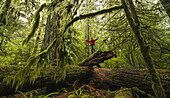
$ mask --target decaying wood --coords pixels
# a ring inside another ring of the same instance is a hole
[[[150,94],[154,94],[153,93],[151,85],[151,79],[148,73],[148,70],[146,69],[140,69],[126,68],[122,68],[120,69],[95,69],[96,74],[94,74],[97,79],[98,76],[98,80],[96,81],[102,81],[100,85],[100,82],[98,85],[100,86],[102,84],[108,85],[108,87],[110,87],[114,89],[121,87],[127,87],[129,88],[134,87],[138,87],[139,89],[144,91]],[[170,70],[157,70],[163,86],[168,97],[169,95],[170,97],[170,83],[169,75]],[[97,86],[97,83],[96,84]]]
[[[104,62],[104,60],[107,60],[113,57],[116,57],[116,53],[115,55],[112,51],[107,51],[103,52],[101,51],[97,51],[96,53],[87,58],[79,64],[77,65],[82,66],[87,66],[91,67],[95,65],[97,65],[97,67],[101,67],[99,64]]]
[[[51,66],[44,71],[44,70],[42,70],[38,78],[36,79],[34,84],[32,84],[31,85],[30,80],[28,75],[28,79],[26,79],[25,83],[22,88],[19,88],[18,90],[23,92],[39,88],[47,87],[48,88],[51,90],[55,89],[56,90],[58,88],[62,88],[64,85],[69,86],[73,86],[69,84],[76,82],[74,81],[79,80],[79,82],[84,81],[86,81],[83,83],[88,83],[90,80],[91,75],[92,77],[93,71],[90,70],[92,69],[77,67],[72,66],[74,67],[67,66],[66,71],[66,76],[65,81],[62,81],[57,84],[56,83],[52,76],[56,73],[55,71],[55,67],[53,66]],[[17,93],[15,92],[15,88],[16,87],[12,88],[12,84],[8,84],[8,86],[4,81],[4,80],[8,80],[8,78],[13,77],[17,72],[23,68],[24,67],[9,67],[5,66],[7,67],[0,67],[0,96],[8,95]],[[57,79],[59,76],[59,74],[57,74],[56,77]]]
[[[141,90],[145,92],[153,95],[153,92],[151,86],[151,80],[147,70],[145,69],[124,68],[116,69],[96,68],[83,67],[73,66],[72,66],[68,66],[67,65],[66,70],[67,75],[64,81],[60,81],[57,85],[53,79],[50,79],[55,72],[55,71],[53,67],[48,68],[46,73],[44,70],[33,85],[29,83],[29,79],[28,78],[26,83],[24,84],[22,89],[18,89],[21,91],[27,91],[39,88],[45,87],[50,90],[66,87],[74,88],[76,87],[80,87],[85,84],[86,84],[90,85],[96,89],[115,90],[119,89],[121,87],[126,87],[128,88],[137,87]],[[0,96],[12,94],[14,94],[14,88],[11,88],[11,85],[6,85],[8,84],[3,83],[3,78],[4,80],[6,76],[13,75],[21,68],[11,67],[13,68],[5,67],[1,67],[0,70],[0,75],[1,73],[0,80]],[[167,98],[170,97],[170,70],[166,70],[162,69],[161,70],[157,70],[161,79],[161,81],[165,90],[167,97]]]

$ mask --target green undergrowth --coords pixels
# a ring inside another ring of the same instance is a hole
[[[46,95],[38,95],[36,96],[32,94],[34,93],[31,92],[27,93],[27,94],[20,91],[18,91],[21,95],[21,97],[28,98],[52,98],[50,96],[59,94],[59,92],[53,92]],[[18,96],[19,96],[19,95],[18,94]]]
[[[55,91],[51,93],[46,93],[46,91],[42,90],[43,91],[39,92],[36,90],[31,91],[27,92],[16,91],[19,93],[14,95],[8,96],[6,96],[7,98],[10,97],[15,97],[19,98],[17,97],[28,98],[156,98],[151,95],[146,93],[145,92],[140,90],[136,87],[130,88],[124,88],[122,87],[118,90],[113,91],[107,90],[100,90],[98,89],[94,90],[85,88],[81,88],[81,87],[77,89],[75,88],[70,91],[69,91],[65,88],[58,89]],[[34,93],[37,92],[39,93]],[[5,98],[5,95],[4,97]]]
[[[54,98],[58,97],[63,98],[93,98],[97,97],[95,92],[93,92],[93,91],[82,88],[76,89],[75,88],[71,91],[70,92],[65,89],[67,88],[63,88],[59,90],[58,88],[55,92],[49,93],[47,94],[46,92],[48,91],[43,91],[36,94],[35,92],[38,92],[35,90],[27,92],[16,91],[20,94],[18,94],[9,96],[6,97],[16,97],[31,98]]]

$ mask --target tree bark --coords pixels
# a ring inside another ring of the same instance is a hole
[[[42,49],[41,49],[42,51],[47,49],[48,47],[53,41],[60,32],[59,32],[61,17],[59,14],[59,13],[54,12],[54,15],[51,14],[51,13],[48,15],[47,22],[46,24],[44,37]],[[56,41],[55,46],[54,48],[50,50],[49,55],[49,59],[52,60],[56,59],[57,58],[56,54],[57,48],[59,45],[60,44],[59,41]]]
[[[30,83],[31,80],[29,75],[25,80],[25,84],[24,82],[23,87],[19,87],[18,90],[19,91],[25,92],[26,91],[33,90],[38,88],[47,87],[51,89],[56,89],[62,87],[65,83],[70,82],[68,83],[73,83],[75,81],[79,79],[80,81],[84,81],[88,82],[93,73],[93,71],[90,71],[92,70],[88,68],[74,67],[67,66],[66,71],[66,77],[64,81],[62,80],[56,84],[56,82],[53,77],[56,72],[56,76],[55,77],[56,79],[61,76],[59,72],[58,74],[56,71],[56,68],[53,66],[50,67],[42,71],[41,72],[39,76],[35,81],[34,83]],[[15,84],[13,88],[12,85],[12,83],[8,80],[13,79],[14,75],[17,75],[15,74],[24,68],[22,67],[0,67],[0,96],[15,94],[15,86],[16,86]],[[30,72],[31,74],[31,71]]]
[[[127,68],[113,69],[97,68],[91,69],[93,68],[84,67],[72,66],[67,66],[66,69],[66,75],[67,73],[65,80],[62,81],[56,84],[55,79],[54,81],[51,77],[55,74],[55,68],[53,67],[47,68],[46,71],[42,71],[40,75],[36,80],[34,84],[30,84],[29,80],[30,82],[29,76],[23,87],[18,90],[23,92],[39,88],[46,87],[50,89],[57,89],[65,87],[69,87],[73,88],[77,86],[82,86],[82,84],[88,84],[92,86],[97,89],[117,90],[121,87],[129,87],[127,88],[137,87],[141,90],[145,91],[146,93],[153,94],[150,79],[147,69],[141,69]],[[8,95],[11,94],[15,94],[15,88],[11,88],[11,84],[5,84],[5,78],[8,79],[6,80],[10,79],[5,77],[13,77],[22,67],[0,67],[0,75],[1,73],[0,80],[0,96]],[[167,98],[170,97],[170,70],[165,70],[161,69],[163,70],[157,70],[162,83],[165,89],[166,95],[167,93]],[[57,75],[56,78],[58,77]]]
[[[98,64],[105,62],[103,61],[109,59],[113,57],[117,57],[116,54],[115,55],[112,51],[108,51],[102,52],[103,51],[98,51],[92,55],[84,60],[79,64],[77,65],[82,66],[86,66],[93,67],[94,65],[98,65],[96,66],[101,68],[102,67]]]
[[[89,49],[90,50],[89,46],[90,47],[89,43],[86,42],[86,40],[89,40],[89,19],[86,20],[85,33],[85,37],[84,42],[85,40],[84,44],[85,42],[85,53],[88,54],[84,56],[87,57],[88,57],[90,53]]]
[[[153,91],[154,91],[156,98],[166,98],[166,96],[163,88],[161,84],[161,82],[158,76],[154,66],[153,63],[150,53],[150,49],[149,45],[148,45],[144,43],[144,39],[139,29],[140,29],[140,23],[137,16],[132,0],[127,0],[127,1],[126,3],[125,0],[121,0],[124,7],[124,10],[127,17],[129,23],[134,33],[139,45],[141,53],[142,53],[145,63],[151,77]],[[127,6],[127,4],[128,2],[128,4],[130,7]]]

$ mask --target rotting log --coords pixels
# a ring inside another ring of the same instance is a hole
[[[66,73],[67,75],[64,81],[62,81],[57,84],[55,82],[52,78],[51,80],[52,74],[53,76],[55,72],[55,68],[52,66],[48,68],[47,67],[46,71],[42,71],[41,74],[36,80],[34,84],[30,84],[29,81],[30,81],[28,78],[24,85],[22,89],[18,89],[23,92],[28,91],[39,88],[45,87],[49,88],[49,90],[61,88],[66,87],[70,87],[74,88],[75,87],[82,86],[83,84],[87,84],[92,86],[97,89],[116,90],[120,88],[121,87],[126,87],[128,88],[137,87],[141,90],[145,92],[153,95],[153,92],[151,86],[151,80],[149,75],[147,69],[143,69],[125,68],[114,69],[98,68],[94,68],[73,66],[67,66],[66,69]],[[18,70],[22,68],[23,67],[0,67],[0,75],[1,73],[0,80],[0,96],[8,95],[13,94],[15,93],[15,89],[10,87],[12,85],[8,85],[3,82],[3,79],[5,79],[5,77],[15,75],[15,74]],[[170,97],[170,70],[160,69],[158,70],[157,70],[163,86],[165,90],[167,97],[167,98]]]
[[[86,81],[88,84],[88,81],[92,75],[93,73],[94,72],[90,70],[92,69],[79,67],[73,66],[67,66],[66,71],[66,76],[65,81],[62,81],[57,84],[56,85],[56,81],[53,79],[53,75],[57,72],[55,72],[55,68],[56,67],[52,66],[48,68],[46,68],[45,72],[43,69],[41,72],[39,76],[35,81],[34,84],[31,84],[30,82],[29,75],[28,78],[23,85],[23,87],[18,89],[18,91],[26,92],[27,91],[33,90],[39,88],[46,87],[50,89],[52,89],[63,88],[61,87],[65,85],[70,86],[68,83],[72,83],[77,80],[84,81]],[[6,67],[0,67],[0,96],[15,94],[15,88],[16,87],[12,88],[12,84],[5,84],[7,83],[3,81],[5,80],[8,80],[9,78],[14,77],[14,75],[22,69],[24,67],[10,67],[4,66]],[[57,73],[56,78],[60,76]]]
[[[85,66],[94,67],[92,66],[97,65],[97,67],[101,68],[102,67],[98,64],[105,62],[104,61],[109,59],[113,57],[117,57],[116,54],[115,54],[111,51],[107,51],[101,52],[103,51],[97,51],[97,52],[88,57],[80,63],[77,65],[81,66]]]
[[[107,86],[108,88],[117,89],[121,87],[126,87],[128,88],[137,87],[141,90],[146,92],[147,93],[154,95],[151,85],[151,79],[150,77],[147,69],[143,69],[127,68],[111,69],[107,69],[102,68],[98,69],[94,69],[95,71],[94,77],[95,77],[97,82],[94,84],[100,88],[101,87],[105,87]],[[162,83],[163,87],[164,88],[168,98],[170,97],[170,70],[168,70],[158,69],[159,77]]]

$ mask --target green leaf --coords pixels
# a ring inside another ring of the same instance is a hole
[[[20,93],[25,97],[23,98],[28,98],[23,92],[19,91],[16,91]]]
[[[49,96],[59,94],[59,92],[54,92],[49,94],[45,96],[44,97],[44,98],[48,98]]]

